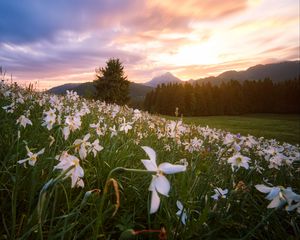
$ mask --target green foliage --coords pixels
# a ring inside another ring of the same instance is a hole
[[[125,76],[124,69],[119,59],[112,58],[107,61],[105,68],[101,68],[96,69],[96,74],[97,80],[95,80],[96,92],[96,98],[100,100],[104,101],[108,103],[114,103],[122,105],[126,104],[129,100],[129,81],[127,80],[127,76]]]

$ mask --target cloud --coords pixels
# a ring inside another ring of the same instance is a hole
[[[95,68],[104,65],[109,58],[116,57],[121,59],[130,80],[141,82],[149,80],[156,75],[169,71],[184,79],[204,77],[217,74],[230,69],[241,70],[256,64],[274,61],[299,59],[299,12],[299,2],[294,0],[287,0],[283,2],[275,0],[234,0],[230,1],[208,0],[154,0],[148,1],[144,0],[55,0],[47,1],[27,0],[19,1],[0,1],[0,64],[18,79],[38,81],[38,79],[50,85],[65,82],[87,81],[92,80]]]
[[[243,0],[224,1],[212,0],[205,1],[191,0],[187,0],[183,1],[179,0],[153,0],[145,2],[141,10],[132,14],[132,16],[125,20],[125,25],[129,25],[133,29],[137,31],[163,31],[167,30],[186,31],[189,29],[189,23],[192,21],[199,21],[203,20],[208,21],[212,21],[226,17],[230,15],[235,14],[244,10],[247,8],[247,1]]]
[[[109,27],[119,21],[120,17],[124,11],[132,9],[132,1],[128,0],[117,1],[115,0],[104,0],[100,1],[94,0],[87,0],[83,1],[79,0],[55,0],[47,1],[25,0],[21,2],[15,1],[0,1],[0,33],[1,31],[0,42],[25,43],[41,40],[51,40],[58,32],[67,30],[80,32],[89,29],[93,30],[101,27],[105,28]]]

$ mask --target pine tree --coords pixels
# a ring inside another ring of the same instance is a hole
[[[116,103],[120,105],[126,104],[129,100],[129,83],[130,83],[124,73],[124,68],[121,63],[119,59],[112,58],[107,61],[105,68],[100,68],[96,69],[96,78],[95,82],[96,92],[95,97],[100,100],[104,101],[108,103]]]

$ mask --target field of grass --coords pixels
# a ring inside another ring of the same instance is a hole
[[[275,139],[281,142],[287,142],[293,144],[300,144],[300,115],[280,114],[248,114],[250,115],[232,116],[219,116],[197,117],[184,117],[183,120],[185,123],[198,125],[205,126],[207,125],[212,128],[222,129],[234,133],[239,133],[243,135],[247,135],[249,134],[258,137],[263,137],[267,139]],[[168,117],[166,118],[173,119],[177,118]]]
[[[126,107],[87,100],[70,91],[65,97],[32,92],[0,83],[0,239],[161,239],[300,239],[300,147],[250,136],[241,136],[220,130],[165,119]]]

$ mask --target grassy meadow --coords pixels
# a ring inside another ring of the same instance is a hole
[[[300,115],[284,114],[248,114],[250,115],[232,116],[218,116],[196,117],[184,117],[183,122],[188,124],[192,124],[206,126],[206,125],[212,128],[222,129],[234,133],[239,133],[243,135],[247,135],[249,134],[258,137],[263,137],[267,139],[275,139],[281,142],[287,142],[293,144],[300,144]],[[174,116],[174,118],[166,117],[172,119],[176,119]]]
[[[212,127],[226,127],[227,131],[207,127],[209,118],[184,119],[192,124],[186,124],[178,119],[170,120],[126,107],[97,101],[91,101],[81,98],[75,92],[68,92],[64,97],[35,92],[0,83],[0,217],[0,239],[184,239],[297,239],[300,235],[300,150],[298,146],[248,135],[247,128],[243,131],[242,116],[235,125],[233,116],[228,129],[219,118],[213,117],[210,121]],[[269,119],[246,117],[247,124],[254,123],[256,127]],[[241,136],[227,130],[241,132]],[[235,130],[236,124],[240,129]]]

